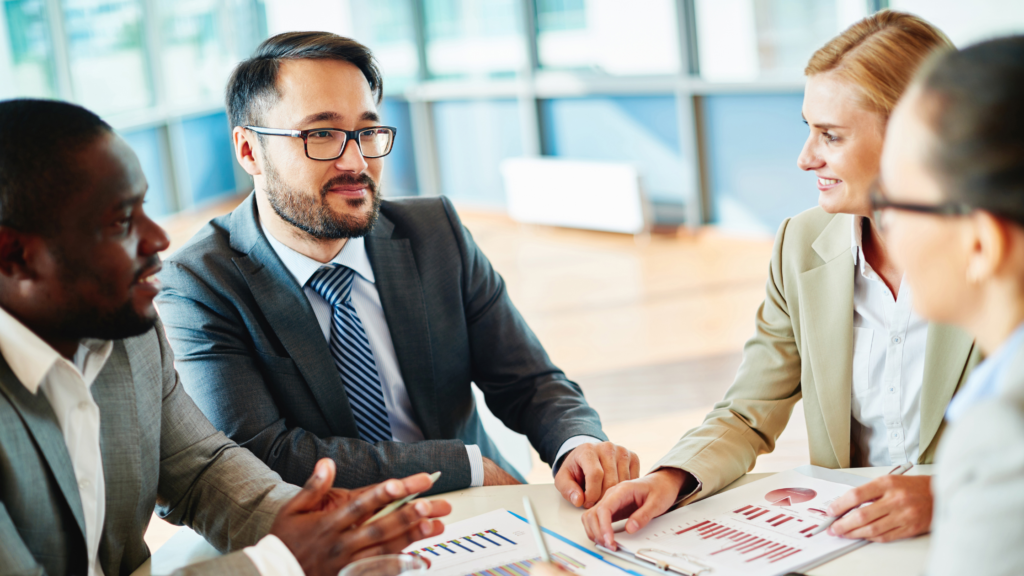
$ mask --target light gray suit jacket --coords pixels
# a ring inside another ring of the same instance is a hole
[[[1024,574],[1024,348],[1017,351],[1010,367],[1003,376],[1001,396],[974,406],[950,427],[937,456],[937,470],[933,480],[933,492],[935,497],[929,570],[929,576],[979,575],[992,576],[1015,576]]]
[[[172,352],[159,324],[144,335],[115,342],[110,358],[91,386],[101,414],[101,447],[106,488],[106,514],[98,556],[105,576],[128,575],[150,556],[143,537],[155,505],[159,514],[172,523],[189,525],[222,552],[230,552],[255,543],[268,532],[278,509],[300,489],[284,483],[260,461],[215,430],[184,391],[174,369]],[[15,377],[6,360],[0,357],[0,575],[86,574],[85,522],[75,475],[58,420],[44,394],[33,395]],[[256,574],[254,566],[241,551],[189,568],[191,574]]]

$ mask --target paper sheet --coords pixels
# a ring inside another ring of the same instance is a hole
[[[825,517],[828,504],[851,488],[869,480],[848,474],[811,467],[780,473],[676,510],[656,519],[637,534],[616,534],[616,541],[624,551],[648,555],[694,572],[704,568],[709,576],[775,576],[816,566],[866,543],[833,537],[824,532],[814,535],[809,534]]]
[[[429,573],[433,576],[528,576],[529,568],[538,558],[539,554],[528,524],[524,518],[502,509],[448,525],[442,535],[419,541],[406,548],[405,552],[421,555],[431,561]],[[545,528],[545,540],[554,561],[574,573],[586,576],[627,576],[636,572],[628,572],[602,559],[600,555],[583,548]]]

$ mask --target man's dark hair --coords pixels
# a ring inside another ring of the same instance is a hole
[[[77,105],[53,100],[15,99],[0,102],[0,224],[28,233],[51,235],[55,230],[58,222],[53,209],[61,204],[62,197],[81,184],[79,176],[81,166],[78,154],[101,135],[113,132],[112,128],[97,115]]]
[[[930,121],[937,137],[930,162],[942,181],[943,192],[949,200],[964,203],[1024,225],[1024,36],[1013,36],[981,43],[937,56],[922,73],[921,81],[926,99],[932,99],[935,104]]]
[[[356,41],[327,32],[285,32],[261,42],[252,57],[240,63],[233,72],[228,83],[226,95],[226,105],[231,126],[259,125],[262,121],[262,114],[280,98],[276,83],[281,60],[325,59],[349,62],[359,68],[365,77],[378,104],[381,100],[383,79],[377,63],[369,49]]]

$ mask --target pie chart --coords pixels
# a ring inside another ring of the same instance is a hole
[[[779,506],[788,506],[809,501],[816,497],[816,491],[806,488],[784,488],[771,491],[764,496],[772,505]]]

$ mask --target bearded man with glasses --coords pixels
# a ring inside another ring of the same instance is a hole
[[[489,407],[510,429],[525,434],[544,460],[556,470],[556,486],[575,506],[593,505],[613,484],[639,476],[637,455],[606,441],[597,413],[588,406],[579,387],[552,364],[539,341],[510,301],[503,281],[462,224],[446,198],[381,199],[382,160],[391,150],[399,131],[382,125],[378,110],[383,80],[370,51],[355,41],[324,32],[296,32],[271,37],[234,71],[226,93],[236,158],[254,180],[255,191],[231,214],[215,219],[166,263],[158,302],[186,389],[212,422],[291,482],[306,479],[318,457],[328,457],[338,462],[337,486],[354,487],[420,471],[443,471],[433,492],[523,481],[485,433],[474,402],[471,382],[482,388]]]

